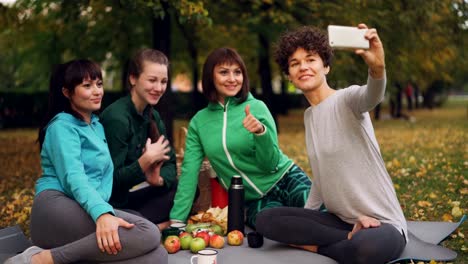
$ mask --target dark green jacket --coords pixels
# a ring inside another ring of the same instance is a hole
[[[145,110],[143,115],[138,114],[129,94],[128,96],[119,99],[106,108],[101,115],[100,120],[104,127],[107,140],[110,152],[114,165],[114,177],[113,188],[110,203],[117,208],[125,208],[128,202],[128,191],[134,186],[146,180],[144,173],[139,165],[138,160],[141,156],[148,136],[148,130],[150,122],[145,113],[152,110],[156,122],[160,133],[166,136],[166,129],[157,111],[148,106]],[[164,179],[165,183],[164,188],[169,188],[176,183],[177,172],[176,171],[176,157],[172,148],[169,154],[170,159],[164,163],[161,169],[161,175]]]

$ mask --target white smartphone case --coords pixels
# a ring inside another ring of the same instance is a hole
[[[356,27],[341,26],[329,25],[328,30],[329,43],[331,47],[339,49],[369,49],[369,42],[364,36],[367,30],[368,29],[360,29]]]

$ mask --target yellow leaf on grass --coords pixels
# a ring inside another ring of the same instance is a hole
[[[457,206],[456,206],[452,208],[452,215],[455,217],[461,217],[463,215],[463,211]]]
[[[427,201],[418,201],[418,203],[417,203],[419,207],[428,207],[432,206],[432,203],[431,203]]]
[[[453,219],[452,215],[450,214],[445,213],[442,217],[442,220],[446,222],[451,222]]]

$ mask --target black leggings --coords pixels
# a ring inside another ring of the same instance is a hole
[[[152,223],[157,224],[167,221],[169,221],[169,215],[171,210],[173,206],[173,203],[177,188],[176,184],[169,189],[160,187],[156,187],[150,186],[134,192],[130,192],[128,198],[128,204],[126,208],[120,208],[121,210],[129,212],[143,217],[151,221]],[[195,201],[199,197],[200,193],[198,186],[194,200]]]
[[[177,185],[175,185],[170,189],[150,186],[134,192],[130,192],[128,198],[128,204],[126,208],[122,208],[122,210],[127,210],[129,209],[138,212],[142,216],[149,220],[155,224],[158,224],[169,220],[169,214],[172,207],[175,194],[176,193]]]
[[[256,222],[257,230],[267,238],[287,244],[302,245],[317,245],[319,254],[327,256],[341,263],[385,263],[400,256],[406,244],[404,236],[392,225],[383,223],[378,228],[373,228],[363,229],[353,235],[352,239],[347,239],[348,234],[354,226],[343,221],[333,214],[302,208],[279,207],[264,210],[258,214]]]

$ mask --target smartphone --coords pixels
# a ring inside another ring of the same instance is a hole
[[[338,49],[369,49],[369,42],[364,36],[368,29],[360,29],[356,27],[329,25],[328,30],[329,43],[331,47]]]

